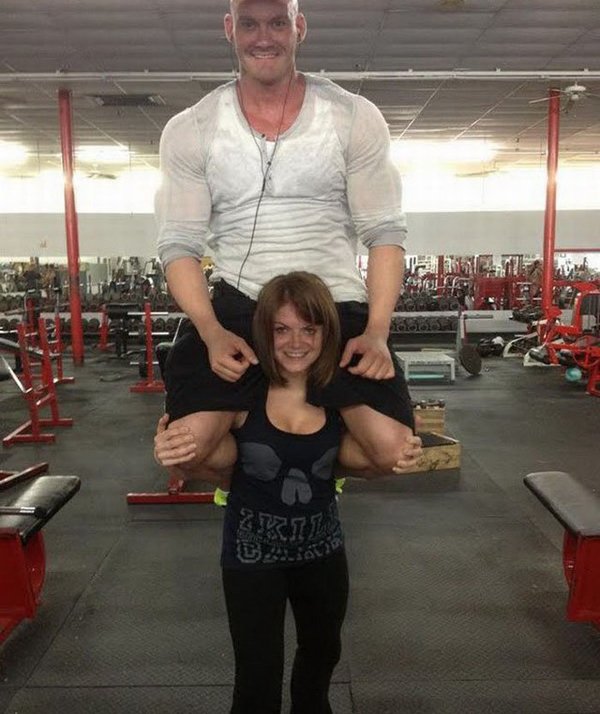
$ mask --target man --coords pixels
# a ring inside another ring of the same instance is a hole
[[[526,274],[527,279],[531,283],[530,288],[530,298],[533,299],[539,297],[541,293],[541,288],[543,280],[543,270],[541,261],[539,259],[534,261],[527,269]]]
[[[167,411],[173,423],[190,429],[197,444],[195,463],[217,468],[222,464],[220,447],[230,429],[235,413],[251,406],[262,381],[249,330],[256,298],[261,286],[274,275],[298,269],[317,273],[330,288],[340,311],[344,344],[339,377],[331,389],[309,394],[309,402],[339,408],[346,425],[370,459],[380,470],[389,470],[401,460],[410,468],[420,453],[420,442],[412,434],[412,412],[406,385],[387,345],[391,315],[402,283],[405,230],[399,176],[389,159],[389,133],[382,115],[369,101],[346,92],[326,79],[298,74],[294,60],[299,44],[306,38],[306,21],[295,0],[233,0],[224,20],[225,34],[239,60],[239,79],[220,87],[167,123],[161,141],[162,184],[155,201],[159,230],[158,247],[170,291],[193,324],[171,351],[166,367]],[[200,263],[207,245],[215,263],[215,295],[212,303]],[[357,238],[369,249],[367,291],[356,267]]]

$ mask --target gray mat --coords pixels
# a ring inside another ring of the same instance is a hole
[[[499,681],[482,680],[474,681],[421,681],[376,683],[356,681],[351,684],[355,714],[599,714],[600,684],[595,681],[562,680],[546,681],[527,681],[523,679]]]
[[[9,687],[11,688],[4,688],[0,689],[0,711],[4,712],[9,703],[15,696],[18,690],[15,688]]]
[[[217,522],[171,522],[131,524],[126,538],[121,539],[105,560],[38,666],[30,681],[34,686],[127,686],[158,686],[227,685],[233,682],[233,659],[222,593],[219,564],[221,523]],[[294,652],[294,633],[289,617],[286,636],[288,668]],[[348,667],[342,661],[335,674],[336,681],[348,681]]]
[[[88,537],[86,531],[78,532],[58,528],[60,513],[45,531],[47,573],[41,600],[35,619],[23,621],[13,632],[2,647],[0,693],[4,686],[24,685],[42,657],[51,645],[58,632],[111,549],[121,537],[121,532],[110,528],[96,529],[93,539]]]
[[[339,504],[346,531],[351,574],[350,608],[343,635],[343,659],[335,674],[334,714],[482,714],[587,714],[600,712],[600,636],[591,625],[565,622],[567,591],[562,572],[559,526],[521,484],[525,471],[561,467],[594,480],[600,403],[561,381],[559,375],[526,371],[518,364],[498,361],[476,381],[459,377],[454,386],[418,388],[413,396],[446,398],[447,431],[462,441],[462,471],[431,473],[383,481],[350,483]],[[82,492],[45,528],[49,571],[37,620],[22,625],[2,648],[0,711],[11,696],[10,714],[82,712],[227,712],[234,665],[222,598],[218,562],[222,511],[211,506],[126,506],[126,492],[165,490],[166,473],[153,462],[151,446],[156,420],[162,411],[163,395],[130,395],[127,382],[99,383],[102,365],[77,370],[77,384],[59,387],[62,414],[75,417],[75,427],[58,431],[55,445],[15,447],[6,453],[4,468],[16,470],[38,461],[50,460],[51,473],[81,475]],[[0,421],[18,424],[25,416],[0,410]],[[295,633],[287,618],[288,672]]]
[[[174,686],[205,684],[229,684],[231,680],[228,633],[223,626],[224,618],[218,563],[219,523],[182,523],[134,524],[103,564],[34,674],[31,683],[37,686],[93,686],[101,683],[105,686]]]
[[[442,525],[437,533],[419,529],[412,534],[402,526],[353,524],[349,538],[352,590],[349,625],[352,653],[350,664],[352,678],[377,680],[414,679],[517,679],[522,676],[538,679],[566,678],[572,670],[585,677],[600,677],[600,635],[588,625],[565,623],[566,590],[558,562],[552,567],[543,536],[524,523],[500,524],[475,517],[468,521],[462,534],[454,528],[446,533]]]
[[[202,714],[228,714],[231,703],[232,688],[228,686],[192,687],[140,687],[64,689],[24,688],[14,699],[3,714],[47,714],[48,711],[73,712],[77,714],[128,714],[132,712],[147,714],[188,714],[193,711]],[[348,686],[333,684],[330,691],[330,701],[335,714],[353,714],[353,710]],[[288,709],[289,698],[286,691],[284,697],[284,711]]]

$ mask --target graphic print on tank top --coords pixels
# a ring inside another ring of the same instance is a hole
[[[316,561],[333,553],[343,546],[343,537],[335,498],[334,471],[341,435],[341,421],[336,413],[328,412],[325,425],[315,433],[298,435],[281,431],[270,423],[263,404],[251,411],[245,423],[235,434],[238,450],[238,457],[224,521],[222,563],[224,567],[238,568],[287,567]]]
[[[283,462],[269,445],[251,442],[246,442],[239,445],[240,458],[245,474],[261,481],[273,481],[279,474]],[[313,494],[307,474],[299,468],[290,467],[284,476],[281,492],[281,501],[290,507],[296,503],[308,504],[312,499]],[[325,481],[330,480],[335,459],[338,451],[337,447],[331,447],[326,453],[311,465],[310,473],[315,477]]]

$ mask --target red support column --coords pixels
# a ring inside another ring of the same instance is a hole
[[[444,278],[444,270],[445,256],[439,254],[437,264],[437,294],[441,296],[443,286]]]
[[[546,203],[544,226],[542,301],[541,306],[547,316],[552,305],[556,216],[556,181],[558,158],[559,130],[560,92],[557,88],[549,89],[548,116],[547,180]]]
[[[61,144],[64,184],[65,219],[67,246],[69,285],[69,295],[71,318],[71,331],[72,353],[74,365],[79,366],[83,365],[84,357],[83,332],[81,314],[80,278],[78,226],[73,185],[73,155],[71,94],[70,90],[60,89],[58,94]]]

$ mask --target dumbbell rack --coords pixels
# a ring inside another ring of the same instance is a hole
[[[455,311],[426,311],[424,312],[393,312],[392,317],[390,335],[392,343],[404,348],[411,345],[419,346],[423,344],[441,343],[445,346],[454,344],[459,321],[459,313]],[[424,329],[428,321],[430,325],[434,320],[438,323],[447,324],[446,329]],[[400,329],[401,324],[405,325],[405,329]]]
[[[398,347],[410,349],[413,345],[418,347],[424,344],[441,344],[452,347],[456,337],[459,321],[459,315],[466,320],[469,326],[469,333],[481,335],[521,334],[527,332],[527,325],[513,320],[512,311],[500,310],[465,310],[460,313],[456,311],[398,312],[393,312],[390,335],[392,342]],[[452,329],[440,330],[397,329],[398,320],[409,321],[412,317],[417,320],[452,319]]]

